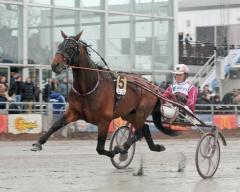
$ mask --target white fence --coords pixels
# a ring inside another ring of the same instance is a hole
[[[68,104],[64,103],[50,103],[28,102],[13,103],[5,102],[0,102],[1,109],[0,110],[0,133],[5,132],[9,132],[14,134],[23,133],[40,133],[48,130],[55,121],[62,116]],[[196,107],[195,114],[201,119],[207,123],[211,124],[219,122],[220,128],[233,128],[237,127],[240,123],[240,105],[197,105]],[[97,132],[97,127],[86,122],[81,120],[69,125],[72,132]]]

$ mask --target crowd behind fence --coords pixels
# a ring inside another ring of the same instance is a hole
[[[28,134],[40,134],[44,132],[48,131],[55,121],[62,117],[63,113],[68,107],[66,103],[50,103],[28,102],[5,102],[6,108],[4,109],[0,109],[0,134],[6,133],[15,134],[27,133]],[[209,125],[216,125],[220,129],[235,129],[239,127],[240,121],[240,105],[197,105],[195,112],[196,116]],[[65,137],[70,137],[74,133],[96,133],[98,130],[96,126],[81,120],[75,122],[68,124],[65,129],[61,129],[57,132]],[[112,133],[117,127],[127,124],[123,120],[118,118],[111,122],[109,126],[109,132]],[[150,127],[151,132],[158,132],[153,123],[148,122]],[[27,108],[21,108],[25,105],[32,105],[31,111]],[[186,128],[185,130],[196,129],[196,126]],[[60,107],[53,106],[57,104],[62,106]],[[14,105],[16,107],[10,107]],[[151,119],[151,116],[148,117]]]
[[[54,118],[52,117],[60,117],[68,107],[68,103],[50,103],[30,102],[0,102],[0,104],[3,104],[7,107],[4,109],[0,109],[0,115],[17,114],[40,114],[44,116],[48,117],[48,121],[50,124],[53,123]],[[214,115],[235,115],[240,117],[240,105],[220,104],[198,104],[196,105],[195,114],[198,115],[207,115],[210,117]],[[31,105],[31,109],[30,111],[28,107],[24,107],[24,106],[28,106]]]

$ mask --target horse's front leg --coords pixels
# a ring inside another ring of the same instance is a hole
[[[30,150],[34,151],[38,151],[42,150],[42,146],[49,138],[52,134],[69,123],[78,120],[78,116],[69,110],[65,112],[65,114],[56,121],[47,132],[40,137],[37,142],[34,143],[32,149]]]
[[[110,122],[105,122],[100,124],[99,123],[98,130],[98,138],[96,151],[97,151],[99,155],[105,155],[111,158],[113,158],[115,154],[113,151],[108,151],[103,148],[105,148],[105,144],[109,128],[109,126]]]

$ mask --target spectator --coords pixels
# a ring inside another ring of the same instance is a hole
[[[203,90],[202,90],[201,94],[206,94],[208,98],[210,98],[212,93],[211,92],[209,89],[209,85],[207,84],[203,86]]]
[[[179,48],[179,56],[181,56],[182,58],[183,54],[183,48],[184,36],[183,38],[184,34],[185,33],[181,32],[178,34]]]
[[[240,63],[240,56],[238,56],[236,63],[238,66]]]
[[[187,57],[190,57],[191,56],[192,48],[191,46],[192,38],[190,35],[190,34],[187,33],[185,39],[186,50],[187,52]]]
[[[40,101],[40,92],[41,94],[40,83],[38,82],[36,82],[35,86],[34,90],[35,88],[35,101],[38,102]]]
[[[8,89],[7,79],[6,76],[2,75],[0,75],[0,83],[3,83],[7,88]]]
[[[4,83],[0,83],[0,102],[7,102],[7,99],[5,93],[7,89]],[[0,109],[5,109],[6,108],[6,104],[2,103],[0,103]]]
[[[235,89],[233,89],[232,92],[229,92],[224,95],[223,99],[223,103],[226,104],[233,104],[233,99],[237,94],[237,90]],[[234,108],[233,106],[225,106],[227,107],[223,107],[227,110],[231,110],[228,112],[230,112],[235,109]]]
[[[53,79],[52,82],[52,90],[56,91],[57,89],[58,91],[58,87],[59,83],[57,79]]]
[[[7,78],[3,75],[0,75],[0,82],[5,84],[7,87],[6,79]]]
[[[53,91],[50,95],[50,102],[54,103],[53,106],[53,114],[59,114],[63,113],[63,109],[64,111],[66,101],[63,95],[57,91]]]
[[[32,82],[31,78],[28,77],[25,82],[23,86],[23,90],[22,99],[23,102],[33,102],[35,99],[35,88]],[[27,109],[29,114],[30,113],[32,112],[32,104],[25,104],[24,107],[24,109]]]
[[[220,110],[224,108],[219,104],[222,104],[222,102],[219,95],[215,95],[213,98],[212,103],[215,105],[214,108],[215,113],[219,113],[219,109]]]
[[[225,78],[229,78],[230,76],[230,70],[231,66],[230,63],[227,63],[224,67],[224,71],[225,75],[224,73]]]
[[[0,83],[0,102],[5,102],[9,101],[10,102],[14,100],[10,97],[9,96],[7,92],[7,87],[5,83],[1,82]],[[0,103],[0,109],[4,109],[6,108],[6,104],[4,103]]]
[[[15,96],[16,86],[16,81],[15,83],[16,78],[18,75],[18,68],[14,67],[12,69],[11,67],[10,78],[10,83],[8,93],[9,96],[11,97]]]
[[[222,104],[221,100],[219,95],[215,95],[212,100],[212,103],[215,104]]]
[[[233,95],[233,104],[240,105],[240,89],[239,89],[236,91],[235,92]]]
[[[54,90],[53,87],[53,81],[50,77],[48,80],[48,83],[45,85],[43,95],[43,99],[45,102],[49,102],[50,95],[53,90]]]
[[[231,92],[226,93],[223,98],[223,103],[226,104],[233,104],[233,98],[236,93],[236,89],[232,89],[234,90]]]
[[[209,85],[207,83],[205,86],[204,84],[203,91],[202,92],[207,94],[211,94],[211,91],[209,89]]]
[[[23,84],[22,78],[21,76],[17,76],[15,80],[15,90],[16,98],[16,102],[21,102],[22,98],[23,90],[24,82]]]
[[[213,93],[216,93],[214,94],[219,93],[219,80],[215,79],[211,82],[211,85]]]
[[[209,106],[211,103],[210,99],[210,95],[206,93],[202,93],[200,97],[198,98],[197,103],[197,104],[204,105],[206,106],[197,106],[197,110],[202,110],[204,111],[200,113],[204,114],[209,113],[208,111],[212,110],[211,109],[211,107]]]
[[[68,92],[70,91],[71,87],[69,83],[68,84],[68,80],[65,76],[62,83],[60,83],[59,88],[59,92],[64,96],[66,101],[67,101]]]

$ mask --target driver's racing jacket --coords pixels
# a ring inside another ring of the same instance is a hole
[[[167,88],[163,94],[163,96],[169,99],[173,99],[173,95],[180,93],[186,96],[187,97],[186,106],[193,112],[194,112],[196,103],[197,102],[198,90],[195,86],[190,83],[190,82],[185,81],[181,83],[176,83],[172,84]]]

